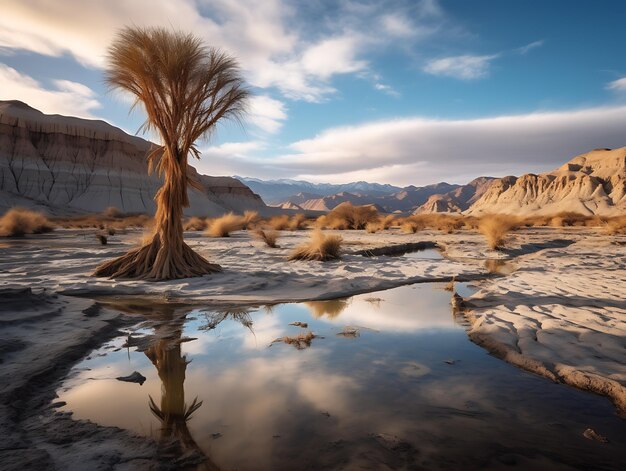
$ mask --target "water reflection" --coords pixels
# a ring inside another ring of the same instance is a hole
[[[529,375],[490,356],[469,341],[451,317],[450,294],[440,285],[415,285],[331,302],[275,305],[269,314],[264,309],[224,311],[150,308],[150,304],[132,303],[121,310],[143,313],[149,323],[132,336],[135,350],[128,359],[124,351],[102,348],[77,367],[75,378],[68,381],[60,395],[77,417],[153,435],[146,421],[154,419],[165,456],[201,456],[206,469],[272,470],[289,469],[499,469],[512,463],[523,469],[555,469],[594,464],[607,469],[626,453],[620,451],[626,439],[608,401]],[[267,348],[273,339],[304,334],[310,331],[322,336],[300,351],[282,343]],[[580,435],[590,425],[612,440],[613,448],[586,442]],[[148,379],[143,386],[118,382],[110,377],[140,370]],[[356,329],[358,336],[336,335]]]
[[[337,317],[349,306],[351,298],[338,298],[338,299],[319,301],[315,301],[303,302],[310,310],[312,315],[316,318],[326,317],[330,319],[333,319]]]

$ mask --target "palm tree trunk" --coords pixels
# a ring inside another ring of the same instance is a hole
[[[123,256],[105,263],[97,267],[94,276],[103,276],[115,278],[135,278],[156,281],[187,278],[221,271],[221,266],[211,263],[196,253],[183,240],[183,208],[189,206],[187,190],[186,158],[166,151],[161,158],[166,159],[165,181],[155,196],[157,208],[155,218],[155,232],[152,240],[141,248],[132,250]]]

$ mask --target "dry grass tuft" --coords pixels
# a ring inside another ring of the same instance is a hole
[[[288,215],[280,215],[278,216],[274,216],[269,219],[268,224],[272,229],[280,231],[281,230],[287,230],[290,226],[290,220]]]
[[[123,216],[121,210],[116,207],[112,206],[106,208],[106,209],[102,211],[102,215],[107,218],[119,218]]]
[[[326,261],[339,259],[342,240],[341,236],[328,236],[318,230],[311,235],[310,241],[296,247],[289,257],[289,260],[307,260]]]
[[[289,222],[289,230],[295,231],[296,230],[301,230],[305,228],[306,217],[303,213],[298,213],[293,216]]]
[[[344,202],[336,207],[326,215],[319,217],[316,223],[317,227],[321,229],[324,228],[338,230],[360,230],[364,229],[368,223],[374,223],[378,221],[379,217],[376,208],[370,205],[360,206],[355,206],[348,202]]]
[[[605,222],[603,226],[605,230],[609,235],[626,234],[626,215],[610,218]]]
[[[96,237],[102,245],[107,245],[108,241],[108,239],[106,235],[102,234],[96,234]]]
[[[520,222],[518,218],[512,216],[501,214],[496,214],[492,215],[486,215],[481,218],[478,225],[478,229],[485,237],[490,248],[493,249],[498,249],[504,247],[505,237],[510,231],[514,230],[519,226]]]
[[[260,218],[257,211],[252,211],[246,210],[243,214],[243,229],[244,229],[248,230],[253,228],[260,220]]]
[[[205,231],[205,235],[212,237],[229,237],[231,232],[243,229],[244,225],[244,220],[242,216],[235,215],[231,212],[220,217],[214,219],[210,222],[207,230]]]
[[[313,339],[319,337],[310,331],[306,333],[293,336],[286,336],[275,339],[270,345],[271,346],[276,343],[283,343],[294,346],[296,349],[301,350],[310,347]]]
[[[53,230],[54,226],[43,213],[22,208],[16,207],[7,211],[0,219],[0,236],[5,237],[20,237],[29,234],[39,234],[49,232]]]
[[[277,240],[279,236],[279,232],[274,230],[270,230],[258,229],[254,234],[256,238],[265,242],[268,247],[274,248],[278,248]]]
[[[387,215],[383,217],[379,217],[376,221],[371,221],[366,224],[365,227],[366,232],[371,233],[376,233],[376,232],[389,229],[397,221],[393,215]]]
[[[194,217],[190,217],[184,224],[184,231],[201,231],[206,230],[208,226],[208,222],[206,218]]]

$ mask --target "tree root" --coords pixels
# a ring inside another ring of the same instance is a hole
[[[220,265],[211,263],[195,252],[185,243],[179,246],[162,245],[158,233],[150,243],[139,248],[132,250],[120,257],[104,263],[97,267],[93,275],[98,277],[121,278],[139,279],[151,281],[160,281],[196,277],[223,271]]]

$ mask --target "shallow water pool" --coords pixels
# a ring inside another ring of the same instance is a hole
[[[77,365],[57,393],[76,419],[87,419],[102,425],[121,427],[168,443],[177,442],[181,453],[193,450],[206,456],[205,469],[271,470],[284,469],[505,469],[620,469],[626,458],[626,428],[608,400],[529,374],[493,357],[467,339],[462,320],[453,316],[444,284],[420,284],[343,299],[280,305],[249,310],[218,311],[207,309],[116,303],[109,306],[147,318],[127,335],[110,341]],[[124,382],[114,379],[137,371],[147,378],[143,384]],[[588,427],[607,437],[611,443],[600,443],[582,437]]]

